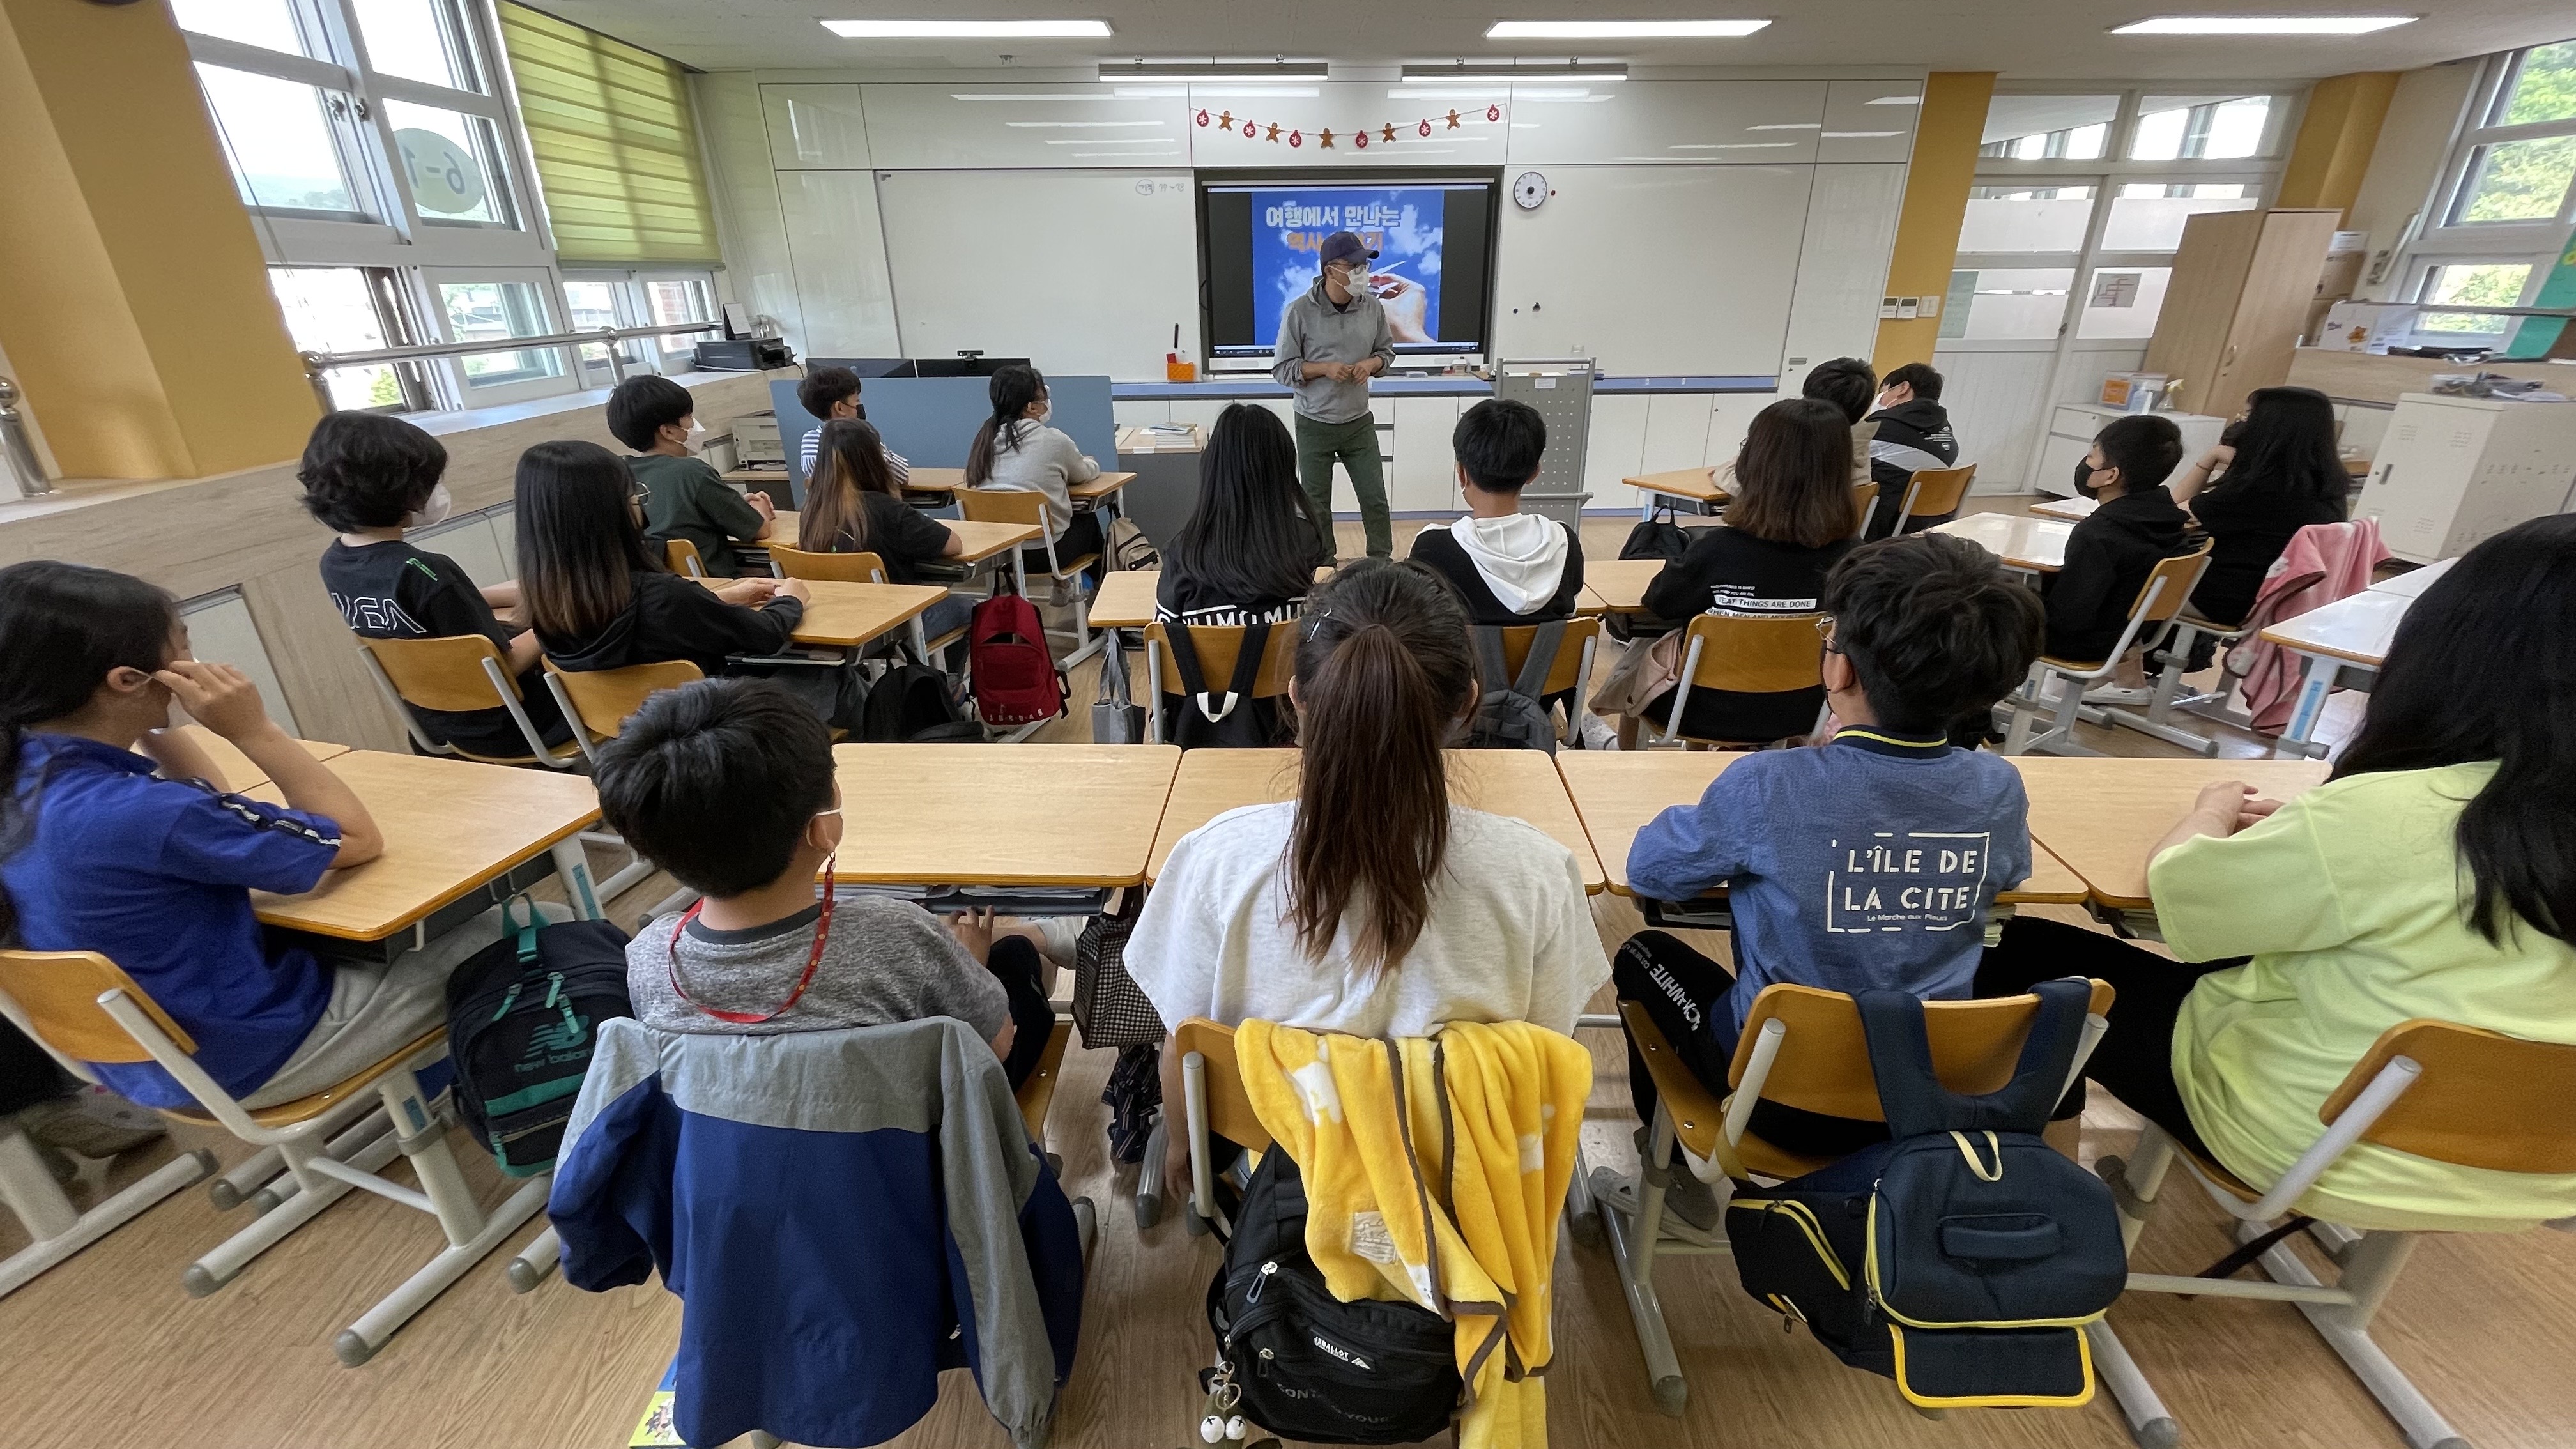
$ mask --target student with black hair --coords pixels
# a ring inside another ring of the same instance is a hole
[[[2084,1073],[2187,1147],[2257,1185],[2276,1181],[2318,1136],[2325,1102],[2382,1032],[2408,1019],[2433,1019],[2533,1040],[2576,1044],[2576,650],[2576,515],[2531,520],[2478,544],[2409,607],[2392,640],[2360,729],[2324,784],[2280,805],[2237,782],[2215,783],[2152,852],[2147,877],[2168,957],[2101,933],[2025,917],[2010,923],[1978,976],[1978,995],[2013,995],[2045,976],[2094,975],[2116,988],[2107,1030]],[[2459,1166],[2364,1142],[2349,1148],[2302,1201],[2301,1211],[2349,1225],[2509,1231],[2576,1215],[2576,1174],[2509,1172]]]
[[[2185,468],[2169,489],[2175,502],[2189,512],[2212,541],[2210,561],[2190,600],[2194,611],[2215,622],[2235,625],[2251,611],[2266,574],[2300,528],[2345,521],[2352,482],[2336,449],[2334,409],[2326,395],[2305,387],[2279,386],[2253,391],[2244,421],[2229,430],[2231,438]]]
[[[772,537],[775,510],[765,493],[742,494],[725,484],[717,470],[690,449],[690,440],[704,429],[695,421],[693,396],[681,384],[647,373],[619,383],[605,406],[609,433],[635,452],[626,464],[645,501],[645,531],[657,540],[685,540],[695,547],[707,575],[731,579],[742,571],[734,542],[753,543]]]
[[[990,912],[938,920],[912,902],[861,893],[842,897],[816,887],[844,838],[840,795],[828,733],[803,704],[765,680],[706,680],[651,696],[601,751],[597,774],[603,816],[638,853],[704,897],[697,905],[647,921],[628,945],[629,991],[639,1021],[666,1032],[761,1036],[954,1017],[990,1042],[1016,1088],[1041,1058],[1055,1022],[1040,955],[1027,932],[997,931]]]
[[[316,425],[297,470],[308,512],[339,535],[320,558],[321,579],[351,630],[363,638],[397,640],[480,635],[490,641],[518,680],[525,711],[546,745],[561,746],[571,732],[539,674],[539,644],[532,630],[504,626],[494,611],[521,607],[517,581],[478,588],[455,561],[407,543],[405,530],[434,526],[452,509],[442,478],[448,455],[436,438],[400,418],[365,411],[328,414]],[[497,703],[489,709],[455,712],[412,707],[411,714],[431,740],[480,757],[507,759],[529,754],[528,744],[507,710]]]
[[[2020,683],[2040,648],[2039,602],[1973,542],[1923,533],[1859,547],[1834,568],[1824,587],[1825,690],[1842,727],[1826,745],[1749,754],[1717,776],[1697,803],[1668,807],[1634,837],[1626,873],[1638,897],[1683,902],[1726,885],[1734,913],[1732,971],[1662,931],[1641,931],[1622,946],[1614,963],[1619,997],[1642,1003],[1693,1075],[1721,1092],[1745,1017],[1764,986],[1783,981],[1837,991],[1904,990],[1929,1000],[1967,997],[1995,896],[2027,876],[2031,856],[2022,779],[2007,760],[1947,743],[1950,722],[1990,707]],[[1755,1131],[1789,1149],[1834,1156],[1884,1136],[1884,1124],[1831,1118],[1765,1103],[1755,1106]],[[1701,1227],[1714,1221],[1715,1202],[1683,1173],[1678,1210]],[[1654,1113],[1653,1084],[1632,1044],[1630,1081],[1642,1122]]]
[[[2159,561],[2186,551],[2185,533],[2189,520],[2163,485],[2182,455],[2179,430],[2168,417],[2144,414],[2119,417],[2102,429],[2076,470],[2076,492],[2097,502],[2097,509],[2070,530],[2061,568],[2041,581],[2047,608],[2046,654],[2051,658],[2090,664],[2104,659],[2119,639],[2146,578]]]
[[[810,367],[796,390],[801,406],[823,426],[837,420],[864,420],[866,415],[861,398],[862,382],[857,372],[846,367]],[[818,459],[822,450],[822,426],[806,432],[800,446],[799,473],[811,488]],[[884,447],[880,438],[877,445],[886,470],[898,492],[911,476],[907,459]]]
[[[1045,497],[1045,526],[1054,542],[1056,559],[1067,561],[1105,551],[1105,541],[1096,511],[1073,509],[1069,487],[1099,478],[1102,469],[1066,434],[1047,425],[1052,410],[1044,378],[1034,367],[1016,363],[996,369],[987,389],[993,410],[972,441],[964,470],[967,487],[1033,491]],[[1023,569],[1043,573],[1050,567],[1045,549],[1023,549]]]
[[[1298,477],[1295,445],[1287,427],[1269,408],[1232,402],[1218,416],[1201,457],[1199,490],[1190,516],[1165,547],[1156,600],[1157,618],[1184,624],[1229,627],[1294,620],[1314,584],[1314,571],[1329,560]]]
[[[1871,476],[1882,485],[1866,535],[1871,538],[1886,537],[1894,531],[1913,472],[1955,467],[1960,448],[1941,400],[1944,376],[1926,363],[1915,362],[1895,367],[1880,380],[1876,411],[1865,420],[1877,424],[1870,446]],[[1909,523],[1909,533],[1946,521],[1946,516],[1926,516]]]
[[[1458,484],[1468,512],[1451,524],[1426,527],[1415,538],[1409,557],[1434,569],[1456,589],[1474,626],[1518,626],[1572,617],[1583,585],[1583,561],[1579,537],[1558,521],[1521,510],[1521,492],[1538,474],[1546,445],[1546,424],[1535,408],[1514,400],[1490,399],[1467,409],[1454,427],[1452,441]]]
[[[1850,426],[1854,451],[1851,478],[1854,487],[1871,481],[1871,448],[1880,424],[1868,417],[1878,386],[1876,375],[1869,361],[1854,357],[1833,358],[1812,368],[1801,384],[1801,397],[1828,403],[1843,413]]]
[[[818,462],[809,473],[800,524],[799,547],[816,552],[873,552],[884,562],[888,583],[924,584],[924,566],[962,554],[963,542],[947,524],[913,507],[902,497],[876,430],[864,420],[841,418],[827,423],[812,435],[819,443]],[[950,594],[920,616],[925,637],[938,638],[965,626],[973,610],[972,600]]]

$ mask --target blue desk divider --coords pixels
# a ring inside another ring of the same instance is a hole
[[[805,481],[802,459],[805,437],[821,427],[821,422],[805,410],[798,397],[799,382],[792,380],[773,380],[770,384],[774,412],[794,497],[802,504]]]
[[[876,378],[866,382],[861,395],[868,416],[890,450],[905,457],[914,467],[963,468],[974,436],[991,413],[989,378]],[[1082,450],[1106,469],[1115,468],[1116,431],[1107,375],[1060,375],[1047,377],[1052,414],[1050,425],[1068,434]],[[783,444],[790,424],[785,405],[779,413]]]

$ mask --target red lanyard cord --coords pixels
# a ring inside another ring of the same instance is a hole
[[[808,961],[794,986],[782,1004],[767,1013],[749,1013],[717,1009],[692,997],[681,981],[676,948],[683,930],[703,910],[704,900],[692,905],[675,924],[668,948],[668,981],[673,992],[679,999],[706,1015],[732,1024],[758,1024],[771,1021],[792,1009],[809,988],[818,971],[831,926],[835,898],[828,884],[820,902],[820,913]],[[827,883],[831,878],[834,860],[827,859],[822,874]]]

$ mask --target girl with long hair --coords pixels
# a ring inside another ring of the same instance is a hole
[[[877,431],[863,419],[830,420],[818,430],[817,452],[803,501],[799,547],[817,552],[873,552],[883,561],[889,583],[924,584],[924,565],[963,553],[961,538],[945,524],[909,504],[902,495]],[[921,616],[926,637],[938,638],[966,625],[973,601],[951,594]]]
[[[1202,454],[1199,487],[1191,516],[1164,547],[1156,616],[1167,621],[1223,626],[1292,620],[1314,585],[1314,571],[1330,557],[1297,477],[1295,446],[1287,428],[1272,411],[1256,405],[1233,402],[1220,413]]]
[[[1045,497],[1045,525],[1055,545],[1055,558],[1066,563],[1102,553],[1106,543],[1095,511],[1073,509],[1069,487],[1099,478],[1102,469],[1068,435],[1047,425],[1051,410],[1044,377],[1033,367],[1015,364],[997,368],[987,389],[993,410],[972,440],[965,468],[965,484],[971,488],[1015,489],[1040,493]],[[1044,549],[1023,550],[1024,567],[1042,573],[1048,568]],[[1086,571],[1097,576],[1098,564]]]
[[[2352,482],[2338,455],[2332,404],[2324,394],[2305,387],[2279,386],[2254,391],[2243,421],[2229,429],[2229,439],[2177,473],[2169,492],[2213,539],[2209,564],[2190,601],[2195,612],[2217,623],[2236,624],[2250,612],[2267,572],[2302,527],[2345,521]]]

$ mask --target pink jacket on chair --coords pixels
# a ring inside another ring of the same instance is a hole
[[[2226,670],[2240,679],[2244,706],[2257,731],[2277,736],[2288,724],[2303,679],[2298,657],[2258,637],[2264,628],[2367,589],[2377,565],[2392,556],[2381,539],[2377,520],[2363,519],[2302,527],[2270,569],[2245,624],[2247,640],[2230,650]]]

